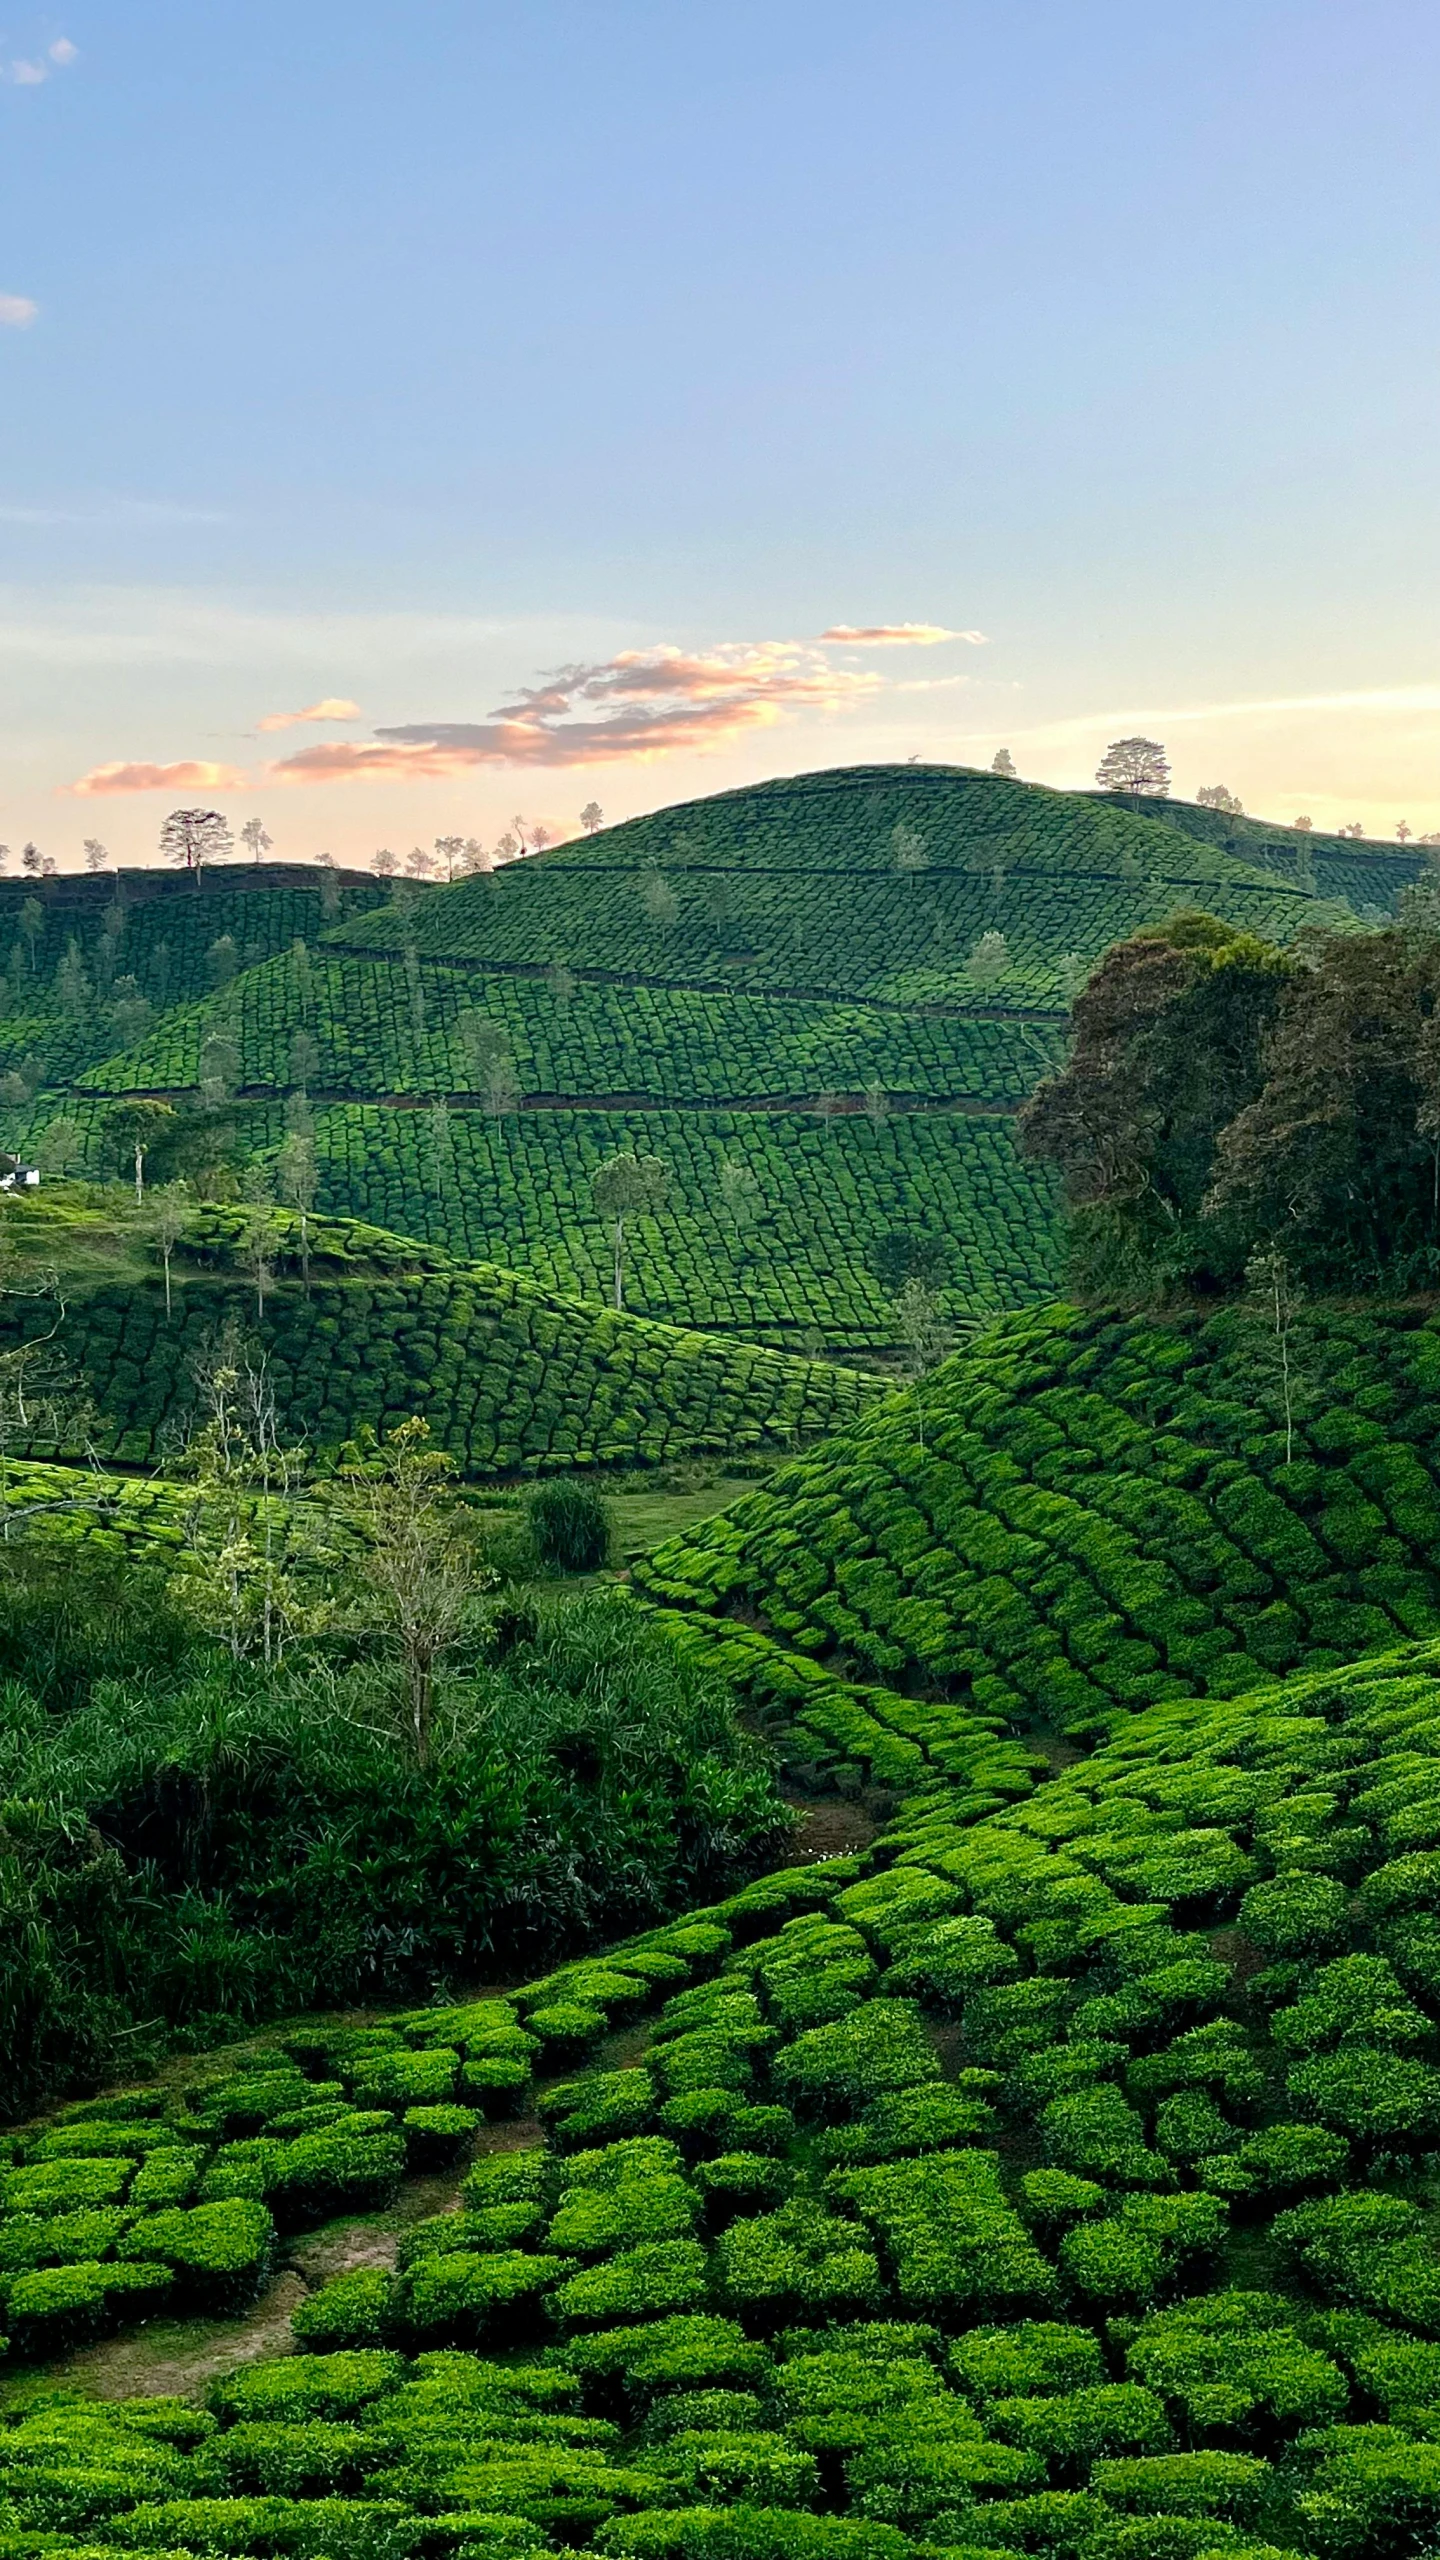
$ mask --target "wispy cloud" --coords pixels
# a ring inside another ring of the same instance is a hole
[[[948,642],[962,642],[974,645],[984,645],[987,636],[978,630],[954,630],[926,623],[900,623],[891,625],[869,626],[834,625],[820,635],[822,643],[853,647],[910,646],[931,646]]]
[[[327,697],[302,709],[268,715],[259,720],[257,727],[260,733],[276,732],[305,723],[345,723],[359,720],[362,716],[359,706],[346,698]]]
[[[39,305],[30,297],[0,292],[0,327],[25,328],[31,325],[38,315]]]
[[[303,783],[366,776],[445,776],[476,766],[570,767],[640,761],[712,748],[800,709],[832,713],[878,691],[879,677],[836,667],[813,645],[789,642],[723,644],[702,653],[667,647],[621,652],[607,660],[563,667],[478,722],[415,722],[378,729],[375,744],[338,742],[306,749],[272,768],[275,780]]]
[[[43,53],[33,56],[12,58],[8,63],[0,66],[0,78],[18,87],[36,87],[43,84],[51,75],[52,70],[69,68],[79,57],[79,49],[68,37],[62,36],[50,43]]]
[[[174,791],[192,789],[214,792],[227,792],[247,788],[249,778],[242,770],[216,763],[185,760],[171,763],[118,762],[97,766],[68,788],[74,797],[123,796],[160,790]]]

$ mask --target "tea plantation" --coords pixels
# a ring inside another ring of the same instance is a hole
[[[237,1166],[273,1167],[282,1136],[281,1100],[303,1088],[316,1115],[321,1206],[521,1269],[547,1287],[600,1298],[609,1285],[610,1240],[590,1197],[594,1170],[621,1148],[660,1155],[670,1172],[666,1204],[637,1231],[627,1302],[653,1318],[848,1356],[897,1353],[894,1248],[941,1254],[945,1314],[959,1327],[1046,1294],[1061,1276],[1049,1171],[1017,1159],[1009,1118],[1063,1054],[1067,1006],[1088,965],[1116,938],[1194,902],[1276,937],[1343,912],[1306,889],[1285,846],[1154,815],[959,769],[907,767],[846,769],[714,796],[439,889],[331,875],[214,873],[199,893],[174,879],[48,884],[30,903],[0,995],[0,1082],[22,1070],[8,1142],[39,1149],[58,1114],[86,1171],[106,1169],[105,1111],[128,1094],[162,1095],[183,1111],[223,1089]]]
[[[732,1618],[761,1627],[780,1649],[895,1687],[943,1694],[1020,1727],[1037,1723],[1081,1735],[1104,1729],[1115,1711],[1174,1696],[1232,1694],[1288,1669],[1330,1668],[1407,1636],[1440,1634],[1440,1320],[1423,1307],[1314,1308],[1292,1347],[1292,1446],[1288,1457],[1281,1387],[1263,1335],[1238,1311],[1160,1322],[1052,1306],[1008,1318],[912,1393],[895,1399],[724,1515],[652,1554],[638,1577],[656,1601],[693,1617],[697,1642],[726,1636]]]
[[[282,1436],[323,1456],[367,1424],[386,1432],[418,1412],[468,1475],[581,1465],[651,1465],[698,1453],[788,1447],[836,1428],[882,1390],[878,1381],[836,1366],[658,1325],[563,1298],[510,1271],[455,1262],[441,1252],[337,1220],[312,1222],[309,1288],[300,1275],[298,1221],[275,1212],[267,1248],[274,1268],[262,1307],[241,1266],[246,1227],[240,1211],[196,1211],[173,1262],[170,1313],[159,1269],[109,1279],[84,1272],[85,1214],[73,1219],[65,1312],[55,1346],[89,1395],[82,1437],[105,1461],[163,1466],[195,1406],[197,1368],[228,1339],[263,1352]],[[0,1296],[0,1350],[49,1332],[55,1319],[50,1299]],[[18,1454],[79,1456],[81,1447],[55,1449],[42,1428],[31,1442],[12,1418],[8,1444]],[[87,1222],[106,1233],[98,1211]]]
[[[867,1852],[789,1871],[502,1997],[296,2029],[15,2133],[0,2193],[0,2263],[13,2380],[0,2423],[2,2530],[14,2553],[336,2554],[360,2544],[428,2555],[546,2552],[864,2560],[1051,2551],[1078,2560],[1428,2553],[1440,2522],[1440,2260],[1432,2230],[1440,2093],[1440,1936],[1435,1922],[1440,1646],[1417,1642],[1343,1670],[1306,1672],[1238,1697],[1175,1696],[1117,1714],[1090,1755],[985,1810],[964,1808],[965,1770],[927,1780]],[[26,2368],[139,2318],[233,2314],[318,2219],[382,2213],[404,2177],[472,2156],[455,2209],[400,2224],[398,2248],[309,2291],[293,2315],[294,2352],[243,2364],[191,2398],[98,2399]]]

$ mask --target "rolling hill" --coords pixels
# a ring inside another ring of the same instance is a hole
[[[1028,1089],[1058,1062],[1074,983],[1111,940],[1182,905],[1200,903],[1278,937],[1337,913],[1267,866],[1129,809],[956,769],[891,766],[815,774],[693,803],[463,882],[378,903],[375,883],[303,891],[352,902],[319,939],[292,913],[251,966],[209,991],[193,979],[212,965],[196,934],[187,997],[124,1043],[55,1023],[66,1090],[44,1090],[19,1126],[22,1143],[59,1110],[77,1123],[93,1163],[107,1098],[143,1091],[183,1100],[220,1057],[231,1080],[245,1151],[265,1162],[280,1144],[283,1095],[303,1084],[315,1110],[322,1207],[525,1271],[546,1287],[583,1296],[603,1295],[609,1247],[590,1195],[590,1175],[619,1147],[660,1155],[670,1169],[667,1201],[637,1232],[629,1299],[639,1313],[777,1345],[861,1356],[895,1352],[895,1257],[937,1250],[948,1259],[950,1317],[964,1325],[1042,1296],[1059,1280],[1054,1191],[1046,1170],[1017,1157],[1008,1123]],[[168,882],[163,915],[222,897],[213,880],[199,899]]]
[[[1291,1347],[1293,1447],[1288,1460],[1281,1383],[1265,1336],[1234,1312],[1146,1320],[1052,1305],[1007,1318],[917,1389],[892,1399],[734,1508],[646,1558],[636,1579],[690,1644],[712,1651],[757,1696],[790,1712],[819,1673],[829,1710],[844,1680],[966,1708],[1022,1733],[1034,1727],[1077,1736],[1107,1729],[1117,1712],[1162,1699],[1235,1694],[1289,1669],[1325,1670],[1408,1637],[1440,1636],[1440,1318],[1422,1305],[1314,1306]]]
[[[67,1306],[55,1348],[93,1401],[94,1418],[60,1447],[5,1413],[11,1455],[77,1457],[88,1443],[106,1463],[163,1465],[196,1401],[196,1368],[226,1344],[263,1348],[281,1435],[324,1457],[366,1423],[385,1430],[418,1412],[471,1478],[588,1465],[652,1465],[700,1453],[789,1448],[852,1417],[881,1385],[855,1372],[576,1303],[509,1271],[454,1261],[442,1251],[344,1221],[312,1220],[308,1291],[299,1276],[298,1221],[276,1212],[266,1246],[270,1269],[262,1309],[246,1254],[246,1214],[225,1208],[194,1211],[172,1261],[172,1312],[143,1220],[66,1205],[57,1192],[6,1205],[7,1237],[27,1239],[30,1259],[61,1271]],[[49,1300],[0,1297],[0,1351],[48,1332],[54,1315]]]

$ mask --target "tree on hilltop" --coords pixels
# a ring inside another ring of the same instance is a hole
[[[164,822],[159,843],[162,856],[193,876],[196,889],[200,890],[204,866],[229,858],[235,848],[227,819],[218,811],[193,808],[173,810]]]
[[[83,847],[87,870],[94,875],[108,868],[109,860],[108,850],[99,839],[85,839]]]
[[[1000,747],[993,760],[991,769],[994,774],[1007,778],[1019,778],[1009,747]]]
[[[1096,771],[1096,783],[1103,790],[1128,793],[1132,796],[1167,796],[1170,783],[1170,768],[1164,747],[1158,742],[1142,736],[1110,742]]]
[[[1196,793],[1197,805],[1226,815],[1239,816],[1244,814],[1242,801],[1224,785],[1218,784],[1200,787]]]
[[[603,813],[599,804],[592,799],[580,812],[580,823],[585,832],[590,835],[600,831],[604,824]]]
[[[264,856],[272,847],[272,841],[261,819],[252,816],[241,828],[241,839],[256,864],[260,864]]]

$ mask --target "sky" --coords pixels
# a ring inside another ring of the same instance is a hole
[[[456,833],[490,844],[519,816],[564,837],[592,801],[612,819],[770,775],[893,758],[985,764],[1005,745],[1027,779],[1083,787],[1108,739],[1140,731],[1167,745],[1178,793],[1220,781],[1266,817],[1440,830],[1440,256],[1440,17],[1431,0],[864,0],[284,0],[25,0],[0,18],[0,837],[77,865],[86,838],[142,861],[177,803],[261,819],[279,855],[356,861]]]

